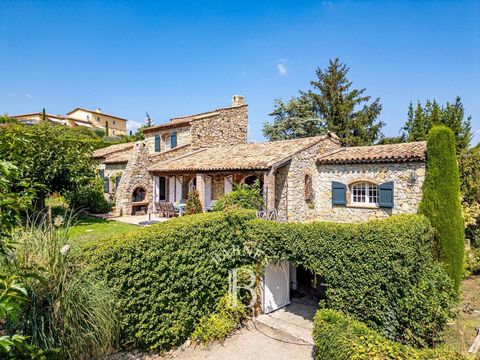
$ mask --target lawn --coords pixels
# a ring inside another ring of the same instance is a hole
[[[473,276],[463,281],[461,289],[461,297],[458,312],[458,316],[447,326],[446,337],[446,343],[448,344],[458,351],[465,355],[468,355],[468,350],[476,336],[476,328],[480,326],[480,276]],[[475,359],[480,359],[480,353],[478,353]]]
[[[69,230],[69,238],[73,240],[77,245],[81,245],[91,241],[97,241],[101,242],[102,240],[111,236],[139,230],[138,226],[133,225],[111,220],[107,220],[88,216],[80,216],[73,224],[73,225]]]

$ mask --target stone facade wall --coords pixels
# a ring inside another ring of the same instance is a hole
[[[110,200],[115,199],[116,190],[116,179],[118,176],[122,176],[123,178],[123,174],[126,168],[127,163],[121,163],[119,164],[100,164],[100,169],[104,169],[104,176],[109,178],[109,198]],[[120,182],[122,181],[121,179]]]
[[[364,164],[338,165],[319,165],[313,180],[315,195],[314,208],[307,218],[343,222],[356,222],[388,217],[393,214],[416,213],[422,197],[422,188],[425,177],[426,166],[424,162],[411,162],[406,163]],[[350,186],[357,181],[366,181],[378,184],[394,181],[394,205],[392,209],[354,205],[350,203],[351,196]],[[337,181],[347,185],[347,206],[333,206],[331,198],[331,187],[332,181]]]
[[[278,212],[278,219],[283,221],[287,220],[288,216],[288,181],[288,177],[290,170],[290,165],[292,164],[288,164],[278,169],[277,170],[275,180],[275,207]]]
[[[226,145],[234,145],[247,143],[248,118],[247,105],[243,105],[216,110],[220,114],[200,120],[196,120],[191,123],[191,138],[193,147],[197,148],[202,147],[212,147]]]
[[[319,155],[338,149],[339,145],[337,141],[331,139],[327,139],[295,155],[290,162],[287,180],[285,184],[287,189],[282,189],[281,193],[283,198],[282,202],[286,204],[287,212],[286,216],[288,221],[302,221],[317,217],[315,208],[305,200],[305,175],[312,175],[314,188],[316,193],[315,175],[318,174],[316,163],[316,159]],[[281,191],[278,188],[277,192]]]
[[[161,152],[159,153],[166,151],[164,138],[166,135],[170,135],[173,131],[177,131],[177,148],[186,145],[191,144],[191,138],[190,125],[182,126],[157,131],[147,132],[144,134],[145,138],[145,143],[146,141],[148,152],[158,154],[155,150],[155,136],[160,134],[161,140]]]
[[[150,164],[148,148],[145,141],[135,142],[131,157],[127,164],[118,188],[116,194],[115,216],[132,215],[132,195],[135,188],[139,187],[143,187],[146,192],[145,200],[150,202],[149,207],[150,211],[152,209],[153,189],[153,178],[147,170]]]

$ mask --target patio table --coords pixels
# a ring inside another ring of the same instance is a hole
[[[186,204],[182,203],[173,203],[173,207],[179,212],[179,216],[182,216],[183,214],[186,210]]]

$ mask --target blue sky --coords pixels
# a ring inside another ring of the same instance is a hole
[[[286,99],[297,94],[298,89],[308,89],[317,67],[326,67],[329,58],[339,57],[351,67],[350,77],[356,87],[365,87],[369,96],[382,98],[383,110],[380,118],[387,124],[383,131],[388,136],[396,136],[405,120],[408,102],[433,98],[443,103],[458,95],[462,97],[467,113],[472,115],[474,129],[477,133],[474,144],[480,140],[480,1],[239,1],[194,2],[166,1],[56,1],[0,1],[0,112],[12,114],[40,111],[44,107],[51,113],[62,114],[75,107],[102,108],[104,112],[128,118],[133,129],[144,120],[146,110],[158,124],[170,118],[229,105],[232,94],[244,95],[249,105],[250,140],[262,140],[261,124],[269,120],[274,98]]]

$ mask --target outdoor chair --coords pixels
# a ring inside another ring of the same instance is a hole
[[[165,203],[165,213],[167,218],[169,218],[179,216],[179,211],[174,207],[173,203]]]
[[[155,211],[158,215],[160,217],[166,217],[166,202],[164,201],[160,201],[155,203]]]
[[[278,221],[278,216],[276,208],[275,210],[257,211],[256,214],[257,219],[260,219],[272,221]]]

